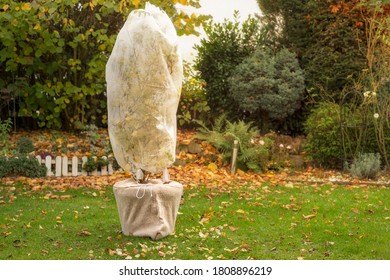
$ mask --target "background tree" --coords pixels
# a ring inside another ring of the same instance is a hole
[[[375,139],[377,144],[377,148],[376,152],[380,152],[384,164],[388,167],[390,166],[390,3],[386,4],[379,1],[367,0],[362,0],[357,6],[357,10],[361,13],[364,23],[366,40],[360,42],[361,50],[366,60],[367,68],[362,72],[361,79],[354,84],[357,91],[364,95],[364,102],[357,108],[368,107],[369,111],[368,118],[374,129],[373,135],[367,135]]]
[[[241,26],[238,20],[238,13],[236,13],[236,19],[233,21],[226,20],[222,23],[216,23],[210,22],[205,28],[207,37],[201,40],[200,44],[196,46],[198,55],[194,62],[195,68],[199,71],[201,79],[205,81],[206,97],[209,106],[212,108],[211,113],[215,117],[223,113],[227,114],[229,120],[236,120],[244,117],[240,109],[237,100],[233,99],[228,80],[234,72],[237,65],[239,64],[255,50],[261,41],[260,25],[257,19],[249,17]]]
[[[263,20],[267,27],[268,33],[268,44],[283,48],[287,48],[297,54],[301,65],[305,73],[308,94],[318,100],[326,100],[330,99],[340,100],[340,94],[343,89],[351,84],[351,79],[356,79],[365,65],[365,59],[359,49],[358,40],[365,41],[361,14],[354,9],[359,0],[341,1],[337,0],[329,1],[301,0],[258,0],[259,5],[265,16]],[[271,32],[276,29],[280,32]]]
[[[0,5],[0,22],[2,29],[0,37],[0,90],[12,97],[3,101],[0,107],[2,119],[8,117],[7,103],[15,99],[15,109],[24,126],[30,128],[37,126],[58,129],[81,129],[87,124],[105,125],[106,121],[105,65],[118,33],[130,11],[136,8],[142,8],[146,1],[134,0],[130,1],[122,0],[107,1],[103,0],[64,0],[42,1],[38,0],[22,2],[12,0]],[[186,14],[177,10],[175,4],[199,6],[199,0],[184,1],[172,0],[168,1],[152,0],[150,2],[164,9],[172,19],[179,34],[189,34],[196,33],[196,27],[201,25],[207,17]]]

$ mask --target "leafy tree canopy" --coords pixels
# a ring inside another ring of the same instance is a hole
[[[15,100],[18,115],[25,125],[27,120],[41,127],[69,129],[82,129],[87,123],[106,124],[106,105],[104,72],[106,62],[114,44],[117,35],[127,16],[133,9],[143,8],[146,1],[140,0],[89,0],[15,1],[11,0],[0,4],[0,22],[2,29],[0,36],[0,87],[3,97],[0,106],[0,116],[7,118],[7,104]],[[188,15],[177,9],[177,4],[199,7],[199,0],[150,0],[151,3],[162,8],[171,18],[179,34],[197,34],[197,28],[206,20],[207,16]]]
[[[297,53],[301,64],[305,72],[307,87],[312,96],[316,95],[321,99],[330,97],[337,100],[342,89],[349,84],[352,78],[357,78],[365,67],[365,60],[359,42],[365,41],[361,10],[356,9],[356,5],[361,0],[339,1],[293,0],[284,1],[280,0],[258,0],[259,6],[265,15],[264,20],[268,27],[268,44],[281,48],[287,48]]]
[[[238,13],[236,13],[236,17],[234,21],[230,21],[226,20],[222,23],[215,23],[211,22],[205,28],[206,36],[196,47],[198,55],[195,61],[195,67],[199,72],[201,77],[206,83],[205,87],[207,92],[206,98],[214,116],[218,116],[223,112],[227,114],[230,120],[236,120],[242,117],[237,101],[232,98],[232,94],[229,86],[228,79],[234,72],[237,65],[239,64],[255,50],[261,41],[261,32],[259,23],[257,19],[250,17],[241,25],[238,20]]]

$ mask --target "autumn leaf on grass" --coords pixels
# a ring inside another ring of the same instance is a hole
[[[63,223],[62,220],[61,216],[57,216],[56,219],[56,223],[58,224],[62,224]]]
[[[190,199],[193,197],[197,196],[199,193],[192,193],[188,195],[187,198]]]
[[[210,208],[210,212],[206,213],[203,213],[200,219],[199,223],[203,225],[204,224],[209,222],[210,220],[214,215],[214,211],[211,209]]]
[[[351,209],[355,214],[359,214],[360,213],[358,209],[357,208],[353,208]]]
[[[240,228],[238,227],[229,226],[229,229],[233,232],[238,230]]]
[[[241,247],[236,247],[232,249],[226,248],[224,248],[224,251],[231,252],[229,253],[236,254],[237,253],[240,248]]]
[[[284,206],[287,210],[293,209],[291,210],[296,211],[299,209],[297,209],[297,205],[295,204],[288,204]]]
[[[240,209],[236,211],[236,213],[243,214],[247,214],[249,213],[241,209]]]
[[[312,215],[302,215],[305,220],[309,220],[314,218],[317,216],[314,214],[310,214]]]
[[[81,229],[78,233],[77,235],[80,236],[91,236],[92,234],[88,231],[86,230],[88,229]]]
[[[7,232],[3,232],[1,233],[5,236],[3,237],[6,237],[12,234],[12,232],[6,231]]]
[[[108,252],[110,256],[112,256],[116,255],[116,251],[109,248],[108,247]]]

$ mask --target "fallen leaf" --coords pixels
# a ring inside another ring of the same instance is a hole
[[[237,252],[239,248],[240,247],[236,247],[232,249],[224,248],[224,252],[225,251],[233,253],[237,253]]]
[[[208,165],[208,169],[212,171],[215,171],[219,168],[218,167],[215,163],[211,163]]]
[[[304,219],[308,220],[311,219],[315,218],[317,216],[314,214],[310,215],[306,215],[308,216],[302,215]]]
[[[164,252],[160,251],[159,250],[158,255],[161,257],[165,257],[166,255]]]
[[[229,226],[229,229],[234,232],[235,231],[239,230],[239,227],[237,227]]]
[[[91,236],[92,234],[88,231],[85,229],[83,229],[79,231],[77,235],[80,236]]]
[[[287,204],[289,205],[285,205],[285,208],[288,210],[293,209],[298,205],[294,204]]]
[[[353,208],[351,209],[355,214],[359,214],[360,213],[358,209],[357,208]]]
[[[109,248],[108,251],[110,256],[114,256],[116,253],[117,252]]]

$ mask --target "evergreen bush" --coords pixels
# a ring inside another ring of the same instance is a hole
[[[234,121],[242,118],[242,112],[239,107],[237,101],[232,98],[232,93],[228,81],[229,77],[234,73],[236,67],[257,48],[261,41],[261,27],[257,19],[250,17],[240,25],[238,14],[235,14],[235,21],[226,20],[221,23],[211,23],[205,27],[206,37],[200,41],[200,44],[196,46],[198,53],[194,66],[199,72],[201,79],[205,81],[206,97],[208,105],[213,109],[209,112],[214,117],[220,116],[222,112],[227,115],[228,119]]]
[[[9,144],[9,134],[11,130],[12,126],[12,123],[10,119],[4,120],[3,122],[0,118],[0,155],[4,154],[5,155],[8,150]]]
[[[95,158],[91,156],[90,156],[87,158],[87,162],[83,165],[83,169],[88,173],[90,173],[94,171],[94,170],[98,170],[105,166],[107,166],[109,163],[107,159],[101,158],[101,157],[95,160]]]
[[[23,154],[27,154],[32,152],[35,151],[35,148],[33,144],[32,140],[27,137],[21,137],[17,142],[16,149],[18,153]]]
[[[333,168],[340,164],[341,154],[340,127],[340,108],[338,104],[328,102],[326,103],[320,103],[318,107],[312,111],[305,123],[305,130],[307,137],[305,145],[305,150],[307,151],[308,155],[315,163],[328,168]]]
[[[42,177],[46,176],[47,171],[46,166],[41,166],[38,162],[34,157],[27,157],[21,156],[23,157],[15,157],[7,159],[6,157],[0,157],[0,178],[8,176],[23,176],[33,178]]]
[[[241,110],[250,114],[250,119],[256,121],[260,120],[260,123],[267,124],[271,121],[278,123],[284,122],[287,117],[292,115],[296,110],[300,108],[303,99],[305,86],[304,81],[304,75],[294,54],[285,49],[273,53],[270,48],[260,47],[255,52],[236,67],[234,73],[229,79],[229,83],[233,99],[236,101]]]

